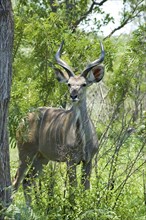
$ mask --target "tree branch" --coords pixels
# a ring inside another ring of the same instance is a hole
[[[95,1],[93,1],[96,5],[101,6],[107,1],[109,0],[102,0],[102,1],[98,3]]]
[[[121,24],[116,28],[112,30],[110,34],[105,37],[104,40],[110,37],[117,31],[124,27],[125,25],[129,23],[136,17],[137,17],[137,16],[142,10],[139,9],[137,13],[135,15],[136,10],[137,12],[138,6],[144,1],[142,1],[138,3],[133,9],[127,18],[121,22]]]
[[[85,14],[81,16],[73,25],[73,29],[77,29],[75,28],[85,19],[86,19],[89,14],[92,13],[92,12],[94,8],[94,6],[102,6],[104,3],[108,1],[109,0],[102,0],[101,2],[97,3],[97,2],[93,0],[91,5],[90,6],[89,10],[84,13]]]

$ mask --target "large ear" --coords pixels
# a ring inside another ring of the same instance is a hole
[[[57,68],[55,68],[55,74],[58,81],[62,83],[66,83],[67,82],[69,78],[68,74],[64,72]]]
[[[87,77],[87,81],[90,83],[98,82],[103,78],[104,74],[104,67],[101,65],[94,67],[89,73]]]

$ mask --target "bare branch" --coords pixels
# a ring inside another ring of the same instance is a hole
[[[113,206],[114,209],[115,207],[117,202],[122,193],[123,189],[127,182],[127,181],[131,176],[134,172],[135,172],[146,163],[146,161],[145,161],[141,164],[133,171],[134,166],[138,160],[140,155],[142,152],[145,146],[146,141],[145,143],[144,141],[140,149],[135,158],[129,167],[129,169],[127,173],[127,175],[123,182],[119,185],[115,191],[115,192],[119,189],[120,189],[118,194],[115,200],[115,202]]]
[[[85,19],[86,19],[89,14],[92,13],[92,12],[94,8],[94,6],[101,6],[106,2],[109,0],[102,0],[101,2],[97,3],[97,2],[93,0],[91,5],[88,11],[85,12],[84,15],[81,16],[73,25],[73,29],[77,29],[75,28]]]
[[[134,18],[138,16],[141,11],[142,10],[138,10],[138,6],[144,1],[142,1],[138,3],[133,9],[127,18],[124,19],[118,27],[112,30],[110,34],[105,37],[104,40],[110,37],[117,31],[124,27],[124,26],[132,21],[133,21]],[[135,13],[136,11],[136,15]]]
[[[102,0],[102,1],[98,3],[99,2],[93,1],[95,5],[101,6],[107,1],[109,0]]]

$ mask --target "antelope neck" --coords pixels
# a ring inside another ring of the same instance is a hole
[[[81,122],[87,121],[88,117],[87,108],[86,100],[86,96],[81,100],[80,100],[77,102],[73,102],[72,110],[74,114],[74,116],[77,120],[79,118],[83,121]]]

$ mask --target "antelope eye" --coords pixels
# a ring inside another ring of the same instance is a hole
[[[68,83],[68,87],[71,87],[71,85],[72,84]]]
[[[81,86],[86,87],[87,84],[85,83]]]

